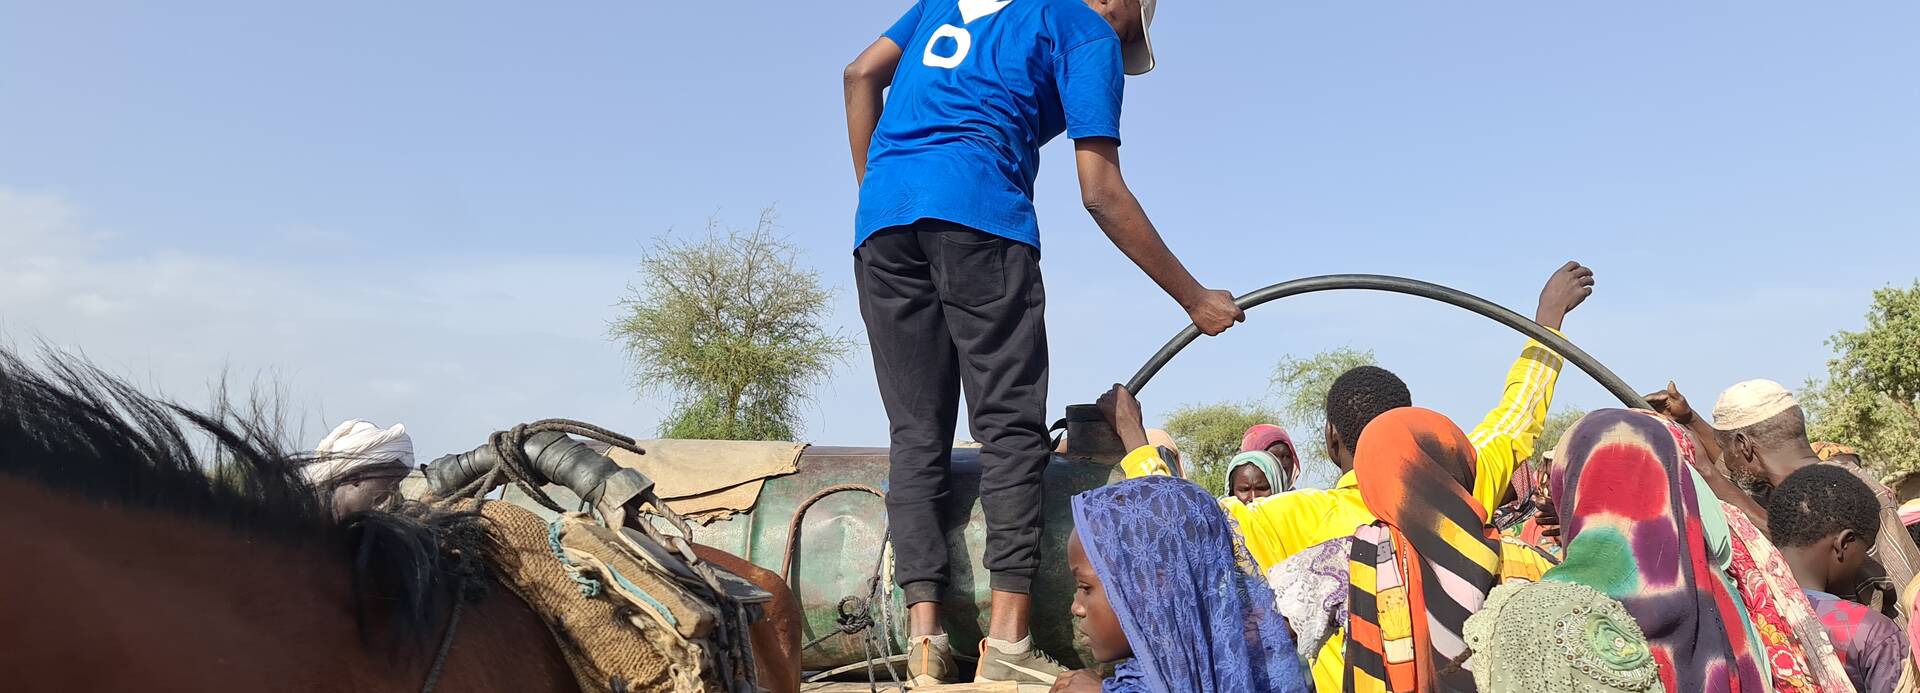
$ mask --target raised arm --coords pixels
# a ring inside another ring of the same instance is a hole
[[[1501,402],[1469,434],[1478,454],[1473,494],[1490,513],[1502,503],[1516,468],[1534,455],[1538,437],[1543,429],[1564,359],[1540,343],[1530,340],[1507,374]],[[1593,272],[1576,262],[1568,262],[1550,277],[1540,295],[1534,321],[1557,332],[1562,326],[1566,314],[1579,305],[1592,293],[1594,282]]]
[[[1145,476],[1174,476],[1167,460],[1162,459],[1157,448],[1150,446],[1146,433],[1139,402],[1124,385],[1115,384],[1097,400],[1097,405],[1128,452],[1120,462],[1124,477],[1130,479]]]
[[[1709,487],[1719,499],[1745,513],[1750,521],[1764,532],[1768,526],[1767,510],[1735,483],[1727,472],[1717,432],[1692,409],[1687,399],[1671,380],[1665,390],[1649,394],[1644,397],[1653,410],[1666,416],[1689,431],[1698,446],[1694,464]]]
[[[864,180],[868,150],[884,106],[884,93],[902,56],[902,47],[889,38],[881,37],[865,49],[845,70],[843,74],[848,136],[857,184]]]
[[[1234,303],[1232,293],[1222,290],[1210,290],[1199,284],[1167,246],[1122,177],[1116,140],[1104,137],[1075,139],[1077,171],[1084,205],[1096,223],[1117,247],[1183,308],[1204,334],[1216,335],[1245,319],[1244,312]]]

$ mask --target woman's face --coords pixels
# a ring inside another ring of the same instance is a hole
[[[1243,464],[1233,470],[1231,478],[1232,495],[1243,504],[1250,503],[1257,499],[1271,496],[1273,492],[1270,481],[1260,468],[1252,464]]]
[[[1279,441],[1265,449],[1269,454],[1273,455],[1278,462],[1278,467],[1283,470],[1296,468],[1297,464],[1297,459],[1291,447],[1285,441]]]
[[[1131,646],[1110,604],[1101,581],[1087,557],[1079,536],[1076,531],[1070,534],[1068,542],[1068,562],[1077,586],[1070,611],[1076,619],[1076,626],[1086,637],[1090,651],[1101,662],[1112,662],[1132,656]]]

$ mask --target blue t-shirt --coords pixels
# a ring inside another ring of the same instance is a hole
[[[1102,137],[1118,139],[1124,75],[1120,42],[1109,24],[1081,0],[921,0],[884,35],[904,49],[872,141],[856,217],[856,247],[876,231],[929,218],[945,220],[1039,247],[1038,227],[1032,200],[1040,147],[1063,131],[1071,138]]]

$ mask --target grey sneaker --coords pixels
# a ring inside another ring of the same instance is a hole
[[[974,682],[985,682],[1051,685],[1059,675],[1065,673],[1067,669],[1051,657],[1036,647],[1029,647],[1026,652],[1019,654],[1009,654],[992,647],[983,639],[980,644],[981,654]]]
[[[911,687],[931,686],[957,682],[953,653],[946,637],[942,636],[936,641],[931,635],[910,638],[907,666]]]

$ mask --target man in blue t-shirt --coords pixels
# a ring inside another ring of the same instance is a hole
[[[988,526],[984,565],[991,571],[992,612],[975,679],[1049,684],[1062,667],[1031,646],[1029,591],[1039,559],[1043,470],[1049,459],[1045,422],[1048,367],[1038,229],[1032,198],[1041,145],[1063,132],[1073,139],[1083,204],[1115,245],[1184,308],[1201,331],[1213,336],[1245,318],[1228,292],[1203,288],[1166,246],[1122,178],[1117,155],[1124,74],[1143,74],[1154,66],[1148,31],[1154,0],[921,0],[848,66],[845,76],[849,138],[860,195],[855,227],[855,275],[882,396],[891,424],[890,486],[887,501],[897,579],[909,604],[910,674],[921,684],[955,679],[949,645],[938,620],[938,604],[948,580],[947,543],[941,516],[959,397],[965,391],[972,435],[981,445],[981,500]]]

